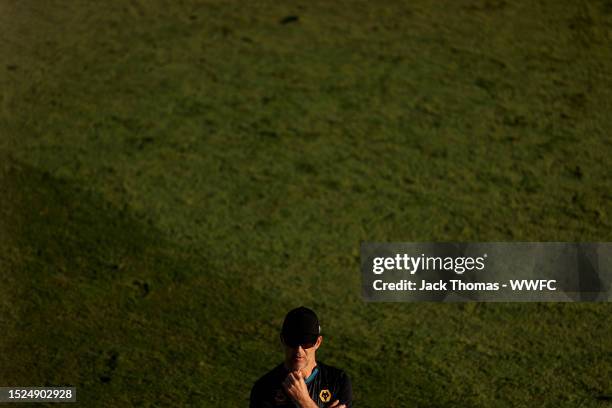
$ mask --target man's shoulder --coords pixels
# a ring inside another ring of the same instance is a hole
[[[279,364],[259,378],[254,384],[251,390],[250,399],[250,408],[259,408],[275,406],[282,406],[278,404],[285,400],[285,394],[282,393],[281,384],[284,372],[284,368],[283,364]]]
[[[327,376],[337,378],[348,378],[348,376],[345,371],[337,367],[326,364],[321,362],[317,362],[317,365],[321,371],[321,373],[323,373]]]
[[[345,371],[337,367],[318,361],[317,366],[323,371],[330,372],[328,373],[340,374],[344,373],[345,375]]]
[[[253,388],[265,387],[271,384],[276,384],[282,376],[283,372],[283,364],[281,363],[270,370],[258,379],[254,384]]]

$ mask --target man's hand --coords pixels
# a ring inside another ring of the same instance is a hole
[[[307,386],[304,380],[302,373],[298,370],[299,371],[290,372],[287,376],[283,383],[283,386],[288,396],[294,401],[302,408],[309,408],[313,407],[316,408],[316,404],[312,400],[310,397]]]
[[[340,404],[339,400],[335,400],[330,406],[329,404],[329,408],[346,408],[346,405],[344,404]]]

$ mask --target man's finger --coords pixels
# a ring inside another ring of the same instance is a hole
[[[288,388],[294,384],[295,380],[292,375],[293,374],[289,374],[285,379],[283,382],[283,385],[287,388]]]
[[[338,408],[339,400],[335,400],[329,407],[330,408]]]

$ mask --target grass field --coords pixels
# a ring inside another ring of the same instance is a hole
[[[247,406],[251,383],[283,358],[277,335],[285,312],[302,304],[317,310],[326,336],[317,358],[347,370],[353,381],[356,406],[375,408],[408,407],[612,407],[612,306],[608,304],[504,304],[364,303],[360,297],[359,248],[360,241],[612,241],[612,2],[608,0],[320,1],[61,1],[0,0],[0,386],[74,385],[81,406]]]

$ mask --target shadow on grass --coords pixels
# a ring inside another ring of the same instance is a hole
[[[210,357],[215,346],[212,304],[223,302],[224,283],[206,276],[207,265],[203,256],[187,252],[163,239],[160,232],[126,210],[116,208],[99,195],[69,181],[55,178],[48,173],[15,161],[4,155],[0,161],[0,271],[3,283],[0,287],[0,321],[2,336],[0,342],[0,386],[76,385],[78,400],[88,405],[110,405],[189,402],[201,398],[204,390],[198,382],[215,366]]]

